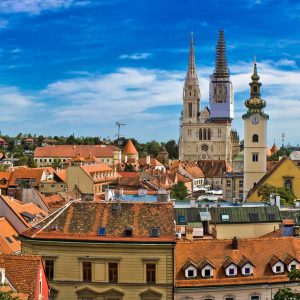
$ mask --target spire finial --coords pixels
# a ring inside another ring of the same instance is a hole
[[[216,49],[216,65],[214,74],[217,75],[224,77],[225,75],[225,77],[229,76],[229,71],[227,63],[226,50],[226,45],[224,35],[224,30],[222,29],[220,30],[219,31],[219,35],[217,44]]]

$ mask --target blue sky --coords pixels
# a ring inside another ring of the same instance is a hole
[[[242,102],[248,98],[253,56],[256,55],[262,83],[262,94],[268,105],[266,111],[270,116],[268,127],[268,142],[281,144],[281,132],[286,134],[286,143],[299,144],[299,138],[297,130],[300,124],[300,34],[299,30],[300,6],[299,1],[245,0],[226,1],[208,0],[151,0],[1,0],[0,5],[0,129],[3,134],[16,134],[20,132],[57,135],[95,135],[114,138],[117,130],[115,126],[115,120],[128,124],[121,131],[127,137],[135,137],[140,141],[178,139],[179,129],[179,117],[182,106],[182,90],[185,73],[187,68],[190,32],[194,31],[197,70],[202,94],[201,105],[208,104],[208,76],[213,72],[216,40],[220,27],[225,30],[228,59],[235,91],[235,116],[234,125],[243,139],[243,127],[241,116],[245,110]]]

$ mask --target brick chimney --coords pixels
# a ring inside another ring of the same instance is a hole
[[[238,248],[238,241],[237,237],[234,237],[232,241],[232,249],[237,250]]]

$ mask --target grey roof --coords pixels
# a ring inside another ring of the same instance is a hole
[[[275,222],[281,222],[281,217],[280,212],[277,206],[267,206],[265,207],[214,207],[208,208],[212,219],[210,223],[224,224],[231,223],[252,223]],[[175,208],[174,211],[175,217],[175,221],[179,224],[179,216],[185,216],[185,222],[201,222],[200,216],[200,212],[207,211],[207,208]],[[224,216],[222,219],[222,215]]]

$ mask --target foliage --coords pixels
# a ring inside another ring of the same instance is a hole
[[[130,164],[126,164],[125,168],[124,169],[125,172],[131,172],[135,171],[134,166]]]
[[[169,158],[172,159],[178,159],[179,153],[178,145],[175,140],[171,140],[169,141],[165,144],[166,150],[167,150],[169,154]]]
[[[288,188],[282,187],[276,187],[272,185],[268,184],[264,184],[259,187],[257,192],[259,197],[261,196],[263,201],[269,201],[270,195],[270,194],[275,193],[280,195],[281,203],[282,205],[287,204],[293,204],[294,202],[295,196],[292,190]]]
[[[171,191],[171,197],[175,199],[183,200],[188,196],[188,192],[187,188],[184,184],[183,182],[178,182],[178,183],[172,186]]]
[[[0,300],[18,300],[21,298],[13,296],[13,292],[11,291],[0,291]]]
[[[271,161],[279,161],[279,157],[283,157],[284,156],[288,157],[292,151],[293,150],[288,147],[281,147],[277,152],[268,157],[268,160]]]
[[[292,289],[288,288],[282,288],[278,290],[274,296],[273,300],[300,300],[300,293],[292,291]],[[298,279],[300,279],[300,270],[298,269],[293,269],[295,270],[291,270],[288,274],[288,276],[291,281],[295,281]]]

